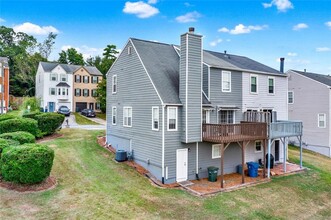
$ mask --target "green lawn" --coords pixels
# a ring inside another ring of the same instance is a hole
[[[81,115],[81,114],[77,112],[75,112],[71,113],[75,115],[76,123],[80,125],[99,125],[99,123],[97,123],[91,120],[86,117]]]
[[[304,152],[304,165],[309,166],[310,170],[304,173],[283,177],[275,177],[272,182],[227,193],[222,193],[206,198],[195,197],[180,189],[162,189],[154,186],[144,177],[140,175],[132,168],[114,161],[114,155],[96,144],[97,135],[103,135],[103,131],[91,131],[67,129],[62,129],[63,137],[47,142],[55,151],[55,159],[52,174],[58,181],[58,186],[50,191],[25,194],[0,189],[0,219],[328,219],[331,215],[331,159]],[[298,161],[298,151],[291,148],[289,152],[291,160]]]
[[[106,120],[106,113],[96,113],[97,117],[102,119],[105,120]]]

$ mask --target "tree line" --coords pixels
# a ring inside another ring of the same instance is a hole
[[[46,62],[57,62],[66,64],[95,66],[103,75],[104,80],[99,83],[97,92],[102,111],[105,111],[106,101],[106,74],[109,69],[115,60],[118,52],[115,45],[107,45],[102,56],[89,57],[88,59],[84,60],[83,55],[74,48],[70,48],[66,50],[62,50],[59,54],[59,59],[57,60],[50,61],[49,57],[53,50],[57,34],[49,33],[45,40],[42,42],[38,42],[36,38],[23,32],[16,32],[11,28],[3,26],[0,26],[0,57],[7,57],[9,61],[10,75],[10,94],[18,97],[27,96],[35,96],[35,78],[39,62],[43,61]]]

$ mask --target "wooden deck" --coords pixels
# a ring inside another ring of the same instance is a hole
[[[267,123],[253,122],[244,122],[246,123],[234,124],[203,124],[203,141],[215,143],[226,143],[257,140],[262,140],[267,139]]]

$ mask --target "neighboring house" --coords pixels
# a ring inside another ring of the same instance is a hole
[[[98,83],[102,80],[102,74],[96,67],[88,66],[83,66],[74,71],[73,76],[74,74],[74,80],[73,87],[74,89],[73,108],[76,112],[79,112],[84,109],[89,108],[87,109],[92,109],[98,111],[100,111],[100,103],[98,103],[96,99],[97,95],[97,87]]]
[[[286,73],[289,75],[288,84],[288,101],[289,119],[298,120],[302,120],[304,124],[303,133],[303,147],[327,156],[331,158],[331,117],[331,76],[294,70],[290,70]]]
[[[8,109],[9,105],[9,70],[8,59],[4,57],[0,57],[0,113],[6,113]]]
[[[236,172],[236,167],[250,161],[265,161],[265,154],[269,152],[276,156],[276,161],[283,162],[285,167],[286,155],[286,137],[300,134],[302,123],[278,122],[277,120],[287,120],[287,76],[283,73],[243,56],[202,50],[202,36],[195,34],[191,28],[188,33],[181,35],[181,45],[179,46],[130,38],[121,53],[107,73],[107,143],[117,150],[125,150],[132,153],[135,161],[147,169],[153,175],[164,183],[207,177],[207,167],[212,166],[220,167],[221,179],[223,174]],[[279,139],[283,142],[283,149],[279,145]],[[244,173],[241,179],[244,183]]]

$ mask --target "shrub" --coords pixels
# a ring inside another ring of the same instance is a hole
[[[32,111],[34,112],[24,113],[22,116],[22,117],[27,118],[37,119],[36,118],[36,116],[42,113],[38,112],[40,111]]]
[[[4,121],[10,119],[12,119],[17,118],[13,115],[7,114],[1,114],[0,117],[0,121]]]
[[[35,136],[28,132],[22,131],[16,131],[18,132],[13,132],[0,134],[0,138],[7,139],[9,139],[17,141],[21,144],[30,143],[35,143]]]
[[[10,119],[3,121],[0,122],[0,134],[5,133],[19,131],[24,131],[28,132],[32,134],[36,137],[41,137],[41,134],[39,129],[38,128],[38,124],[36,120],[28,118],[17,118],[13,119]]]
[[[19,142],[13,140],[9,140],[0,138],[0,175],[1,173],[1,156],[3,152],[11,146],[18,146],[19,144]]]
[[[25,110],[28,110],[30,112],[38,111],[39,113],[40,109],[40,99],[39,99],[35,97],[25,97],[23,102],[21,106],[21,111],[22,109],[24,113]],[[30,109],[28,109],[28,106],[30,106]]]
[[[25,144],[20,146],[7,148],[6,151],[2,154],[1,161],[1,170],[2,176],[5,181],[9,181],[17,183],[32,184],[41,182],[47,178],[50,174],[53,163],[54,155],[54,151],[46,145],[34,144]]]
[[[57,113],[43,113],[35,116],[35,117],[38,122],[38,126],[43,136],[44,135],[49,135],[54,133],[62,124],[65,118],[65,116]]]

